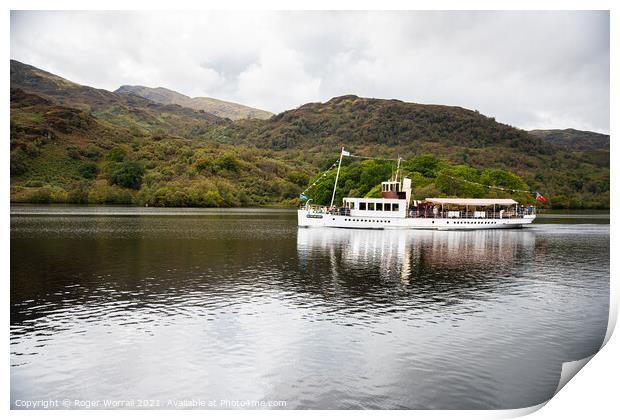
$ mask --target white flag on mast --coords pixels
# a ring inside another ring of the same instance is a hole
[[[346,151],[347,150],[342,149],[342,155],[345,156],[350,156],[350,152]]]

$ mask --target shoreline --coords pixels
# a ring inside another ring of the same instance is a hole
[[[221,210],[230,209],[259,210],[264,209],[287,210],[296,210],[298,206],[276,205],[250,206],[240,207],[175,207],[153,206],[141,206],[133,204],[117,204],[95,203],[47,203],[25,202],[16,202],[10,201],[10,207],[32,207],[36,206],[63,207],[109,207],[130,208],[143,209],[147,208],[152,209],[206,209]],[[554,214],[568,214],[586,212],[610,213],[610,208],[559,208],[543,209],[537,208],[537,215]]]

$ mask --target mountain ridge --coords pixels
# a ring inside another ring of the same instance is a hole
[[[504,183],[517,177],[531,190],[538,190],[550,196],[554,208],[609,208],[609,149],[580,150],[570,145],[558,145],[469,109],[439,105],[427,105],[346,95],[321,103],[308,103],[265,120],[245,119],[233,121],[177,105],[165,105],[128,93],[115,93],[80,85],[34,67],[11,61],[11,200],[23,202],[74,202],[196,206],[295,205],[299,194],[318,173],[330,165],[342,146],[358,155],[391,157],[399,155],[408,160],[419,185],[416,194],[456,195],[474,193],[463,186],[445,182],[445,174],[449,172],[473,181],[484,175],[486,182]],[[353,162],[344,162],[350,175],[339,187],[339,193],[364,194],[354,184],[367,185],[377,176]],[[433,155],[440,163],[433,171],[416,163],[417,157]]]
[[[263,119],[267,119],[274,115],[273,113],[241,104],[208,97],[190,97],[170,89],[162,87],[153,88],[137,85],[123,85],[113,92],[118,93],[130,93],[163,104],[176,104],[181,106],[199,111],[207,112],[222,118],[227,118],[234,120],[249,118]]]
[[[224,124],[224,119],[208,113],[196,111],[176,105],[164,105],[138,96],[112,92],[78,84],[30,65],[11,60],[10,74],[11,78],[10,82],[11,88],[20,89],[54,101],[61,105],[86,111],[101,119],[117,125],[134,128],[149,132],[157,130],[172,131],[182,129],[185,124]]]
[[[610,145],[610,135],[596,132],[567,128],[569,129],[537,129],[527,131],[532,135],[553,144],[574,149],[584,151],[602,149],[609,149]]]

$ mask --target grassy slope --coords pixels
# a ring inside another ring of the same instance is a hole
[[[269,150],[259,150],[251,146],[238,146],[224,145],[212,140],[190,140],[185,138],[153,135],[135,136],[130,130],[99,119],[84,111],[60,105],[39,96],[14,89],[11,98],[11,199],[20,202],[63,202],[80,201],[98,203],[124,203],[183,206],[188,205],[223,206],[258,205],[275,205],[295,197],[308,179]],[[112,185],[109,181],[111,170],[125,162],[138,162],[146,168],[141,187],[138,191]],[[81,169],[88,165],[95,165],[97,174],[93,177],[85,177]],[[120,159],[113,157],[120,150],[124,156]]]
[[[11,60],[11,88],[20,89],[53,101],[58,104],[88,112],[99,119],[120,126],[138,131],[153,132],[157,130],[168,133],[176,133],[183,132],[185,128],[206,125],[224,124],[225,120],[209,113],[199,112],[176,105],[163,105],[135,95],[120,94],[77,84],[32,66]]]
[[[505,169],[515,172],[525,180],[531,189],[545,192],[553,198],[554,205],[561,207],[609,207],[609,150],[582,151],[558,146],[530,135],[525,131],[500,123],[477,112],[457,107],[405,103],[400,101],[359,98],[354,96],[344,96],[322,103],[307,104],[297,109],[285,112],[263,122],[245,121],[222,129],[227,140],[233,143],[249,141],[258,146],[276,150],[303,151],[306,158],[316,164],[324,160],[342,145],[346,145],[360,155],[373,156],[396,156],[410,157],[422,153],[431,153],[454,164],[465,164],[484,169]]]
[[[78,85],[21,63],[11,62],[11,200],[18,201],[116,202],[157,205],[235,206],[240,205],[292,205],[309,180],[333,161],[342,144],[358,155],[414,158],[427,152],[441,159],[441,168],[431,171],[411,169],[417,193],[432,195],[490,195],[489,191],[472,190],[466,186],[447,183],[445,175],[451,171],[472,180],[483,180],[500,185],[505,174],[501,171],[490,175],[482,170],[501,169],[517,173],[529,188],[549,195],[555,207],[609,207],[609,150],[581,151],[555,145],[470,110],[454,107],[421,105],[392,100],[367,99],[350,96],[335,98],[326,103],[308,104],[265,120],[243,120],[232,122],[177,106],[163,105],[133,95],[112,93]],[[113,174],[128,162],[136,162],[144,168],[141,187],[138,191],[113,184]],[[342,193],[366,194],[374,175],[366,173],[363,188],[354,184],[362,181],[353,164],[350,178],[343,177]],[[479,169],[475,173],[464,170],[468,165]],[[405,163],[414,168],[416,160]]]
[[[532,130],[528,132],[532,135],[548,142],[573,150],[588,151],[609,150],[610,144],[610,135],[586,131],[582,131],[573,129],[550,129],[548,130]]]

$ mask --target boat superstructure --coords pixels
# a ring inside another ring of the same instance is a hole
[[[394,176],[381,184],[381,197],[368,198],[344,197],[341,206],[334,206],[334,201],[341,160],[343,156],[350,155],[342,148],[331,204],[327,206],[311,205],[307,201],[298,211],[298,227],[326,227],[376,229],[422,229],[455,230],[518,228],[532,223],[536,217],[536,209],[532,206],[525,206],[510,198],[426,198],[422,200],[411,200],[411,179],[400,174],[400,158]]]

